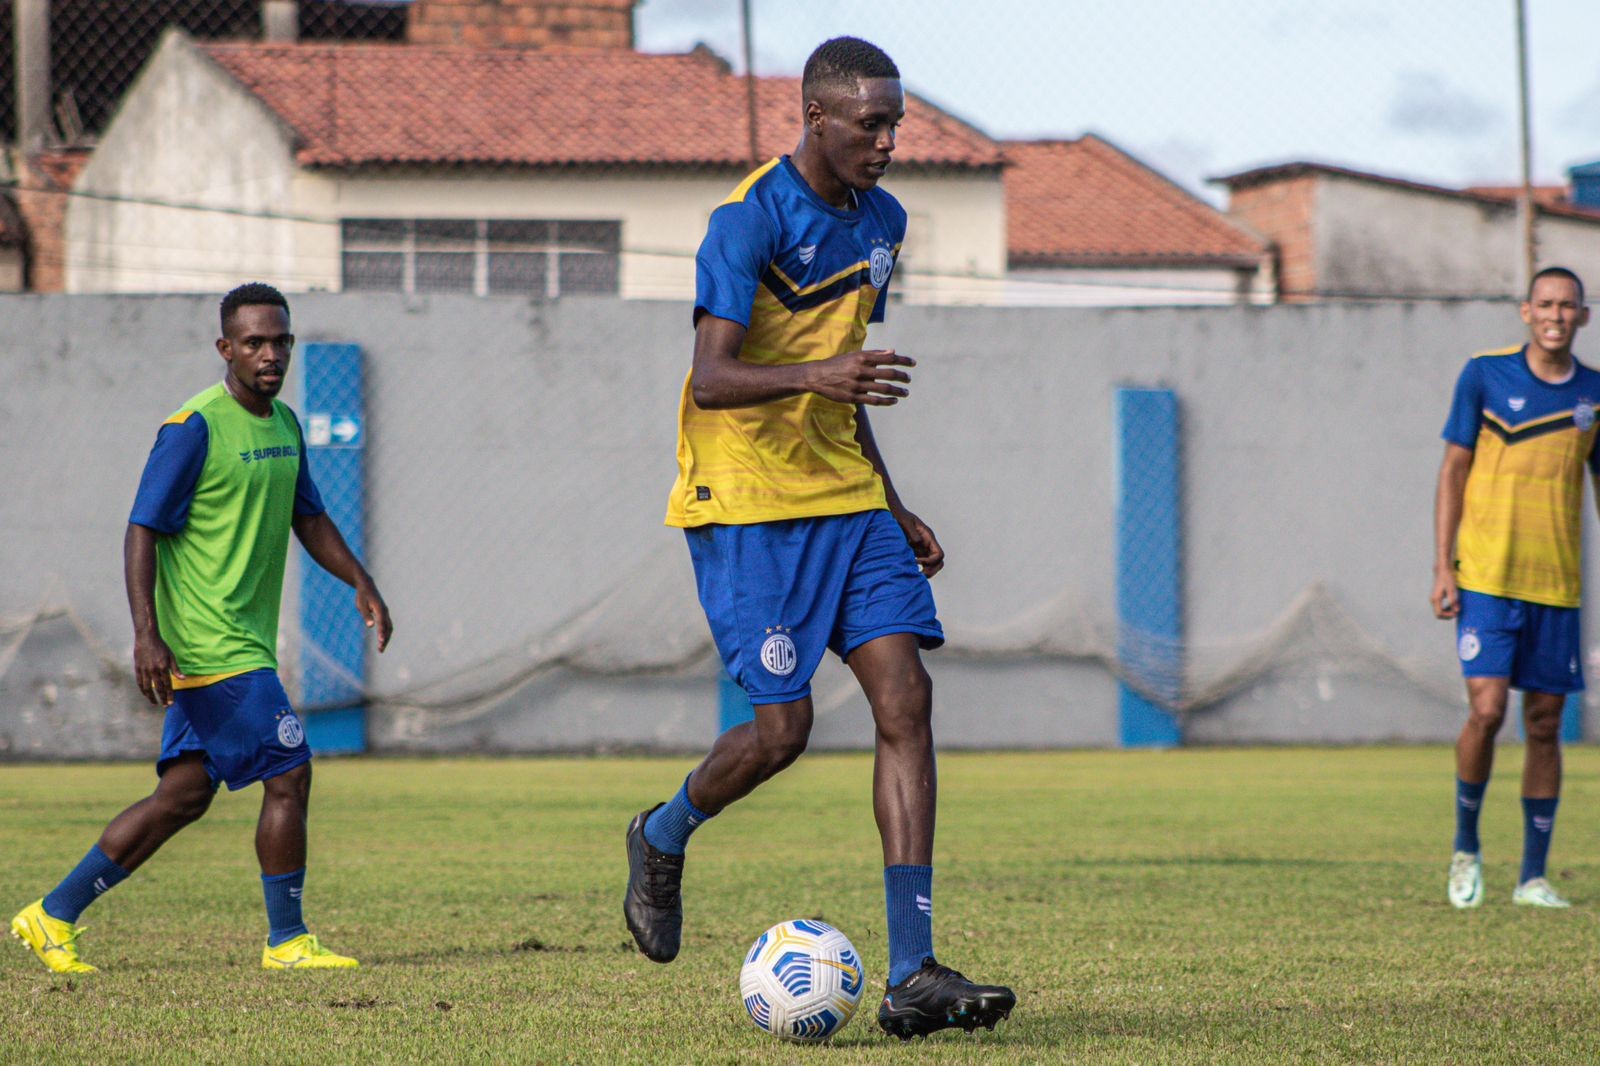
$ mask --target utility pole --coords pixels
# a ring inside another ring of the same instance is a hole
[[[1536,250],[1535,209],[1531,164],[1531,131],[1526,9],[1524,0],[1516,0],[1518,78],[1519,82],[1519,111],[1520,157],[1522,190],[1519,205],[1521,257],[1519,283],[1515,294],[1519,299],[1526,292],[1535,271],[1537,256]]]
[[[23,156],[44,149],[50,139],[51,118],[50,49],[50,17],[49,0],[13,0],[13,29],[16,96],[16,145]]]
[[[753,34],[751,8],[751,0],[741,0],[741,23],[747,103],[748,148],[749,162],[752,169],[760,165],[756,83],[753,65]]]

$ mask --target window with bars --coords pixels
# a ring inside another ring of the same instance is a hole
[[[620,290],[620,221],[547,220],[346,219],[342,223],[342,286],[345,291],[451,292],[484,295],[520,295],[548,298],[574,294],[615,294]]]

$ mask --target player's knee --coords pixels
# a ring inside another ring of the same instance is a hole
[[[874,720],[879,734],[889,740],[915,739],[931,732],[932,690],[931,678],[919,662],[898,679],[896,684],[877,693],[873,703]]]
[[[1505,716],[1505,708],[1503,704],[1485,704],[1474,704],[1469,711],[1469,724],[1473,727],[1490,735],[1497,734],[1503,724]]]
[[[809,717],[794,716],[758,733],[760,753],[768,776],[775,774],[790,765],[804,753],[808,744],[811,722]]]
[[[164,819],[173,824],[187,825],[201,818],[207,811],[214,797],[214,792],[208,785],[158,790],[155,798]]]
[[[1531,744],[1556,744],[1559,740],[1561,717],[1559,710],[1553,713],[1540,713],[1527,715],[1524,724],[1524,732],[1526,741]]]
[[[308,762],[282,774],[267,779],[262,782],[265,802],[288,804],[302,808],[308,805],[311,780],[311,764]]]

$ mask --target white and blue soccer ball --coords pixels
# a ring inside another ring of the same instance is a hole
[[[740,975],[740,993],[749,1016],[759,1028],[787,1040],[811,1043],[826,1041],[846,1025],[859,1005],[865,985],[865,973],[859,955],[844,933],[817,919],[798,919],[777,924],[759,936],[747,954]]]

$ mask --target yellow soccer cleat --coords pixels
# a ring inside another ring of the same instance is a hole
[[[84,929],[54,918],[44,911],[41,899],[26,907],[13,918],[10,924],[11,934],[28,945],[39,959],[52,971],[65,974],[85,974],[98,972],[97,968],[80,960],[75,942]]]
[[[274,947],[269,945],[263,949],[262,967],[269,970],[326,969],[352,969],[360,967],[356,959],[340,955],[321,946],[316,935],[303,934]]]

